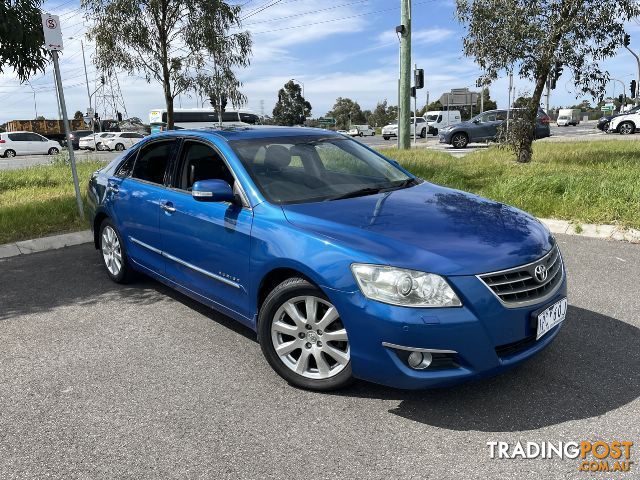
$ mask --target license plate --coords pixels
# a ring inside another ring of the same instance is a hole
[[[567,310],[567,299],[563,298],[538,314],[538,320],[536,341],[538,340],[554,327],[559,324],[565,319]]]

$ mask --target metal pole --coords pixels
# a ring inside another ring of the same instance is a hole
[[[508,98],[507,119],[506,121],[507,125],[507,134],[509,130],[510,111],[511,109],[511,96],[513,85],[513,75],[511,72],[509,75],[509,87]]]
[[[482,83],[481,96],[480,113],[483,113],[484,109],[484,93],[485,89],[484,82]]]
[[[632,49],[625,45],[625,48],[635,57],[637,62],[638,74],[637,84],[635,95],[635,103],[638,103],[640,100],[640,91],[639,93],[640,87],[640,58]]]
[[[32,90],[34,99],[34,105],[35,115],[34,120],[37,120],[38,116],[37,107],[36,93],[35,90],[31,84],[30,81],[27,80],[28,85],[29,85]]]
[[[415,90],[413,116],[413,140],[414,146],[416,143],[416,137],[417,115],[417,96],[418,92],[417,87]],[[417,69],[417,64],[415,64],[414,67],[414,80],[415,78],[415,72]]]
[[[400,69],[400,115],[398,127],[399,143],[399,149],[410,149],[410,133],[409,129],[411,108],[410,103],[411,77],[411,0],[401,0],[401,23],[404,27],[403,33],[401,34],[400,45],[401,64]]]
[[[84,216],[83,205],[80,191],[75,159],[73,147],[71,139],[68,119],[61,78],[58,57],[58,53],[56,50],[52,50],[52,55],[56,82],[59,98],[59,103],[61,107],[66,138],[74,185],[77,205],[80,218],[84,220]]]
[[[89,108],[91,108],[91,98],[89,84],[87,69],[85,56],[84,45],[82,40],[80,40],[81,42],[81,47],[83,60],[86,85],[87,93],[89,101]]]

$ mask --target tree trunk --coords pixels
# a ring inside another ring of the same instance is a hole
[[[520,163],[527,163],[531,162],[532,156],[532,144],[534,140],[537,121],[537,114],[543,90],[544,90],[549,73],[548,69],[544,75],[539,76],[536,81],[536,86],[532,96],[527,117],[532,121],[532,128],[529,128],[523,138],[517,153],[517,161]]]
[[[174,130],[174,98],[171,91],[171,83],[168,68],[165,68],[163,74],[163,87],[165,99],[167,114],[167,124],[166,126],[167,130]]]

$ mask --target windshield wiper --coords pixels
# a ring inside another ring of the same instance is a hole
[[[333,197],[328,198],[327,201],[339,200],[344,199],[375,194],[404,188],[418,183],[415,178],[409,178],[400,182],[376,187],[366,187]]]

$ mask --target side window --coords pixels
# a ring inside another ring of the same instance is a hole
[[[184,146],[181,165],[178,173],[177,184],[175,187],[180,189],[190,191],[194,183],[201,180],[205,180],[218,179],[223,180],[230,184],[233,189],[234,183],[234,178],[222,157],[210,146],[199,142],[187,141]]]
[[[442,117],[443,119],[442,115],[439,115],[437,118],[436,123],[441,123],[442,121]]]
[[[129,155],[127,159],[121,164],[115,173],[115,176],[124,178],[131,176],[136,157],[136,153]]]
[[[132,138],[144,138],[144,135],[138,133],[134,133],[133,135],[132,133]]]
[[[481,119],[482,124],[483,123],[486,123],[496,121],[496,113],[494,112],[490,113],[488,113],[484,115]]]
[[[239,121],[239,117],[237,112],[223,112],[222,117],[222,121],[225,122],[237,122]]]
[[[139,150],[132,173],[132,177],[160,185],[164,184],[164,180],[165,172],[175,149],[176,144],[176,140],[169,140],[150,143]]]
[[[131,134],[127,133],[123,133],[119,136],[122,138],[131,138]]]
[[[8,134],[8,138],[13,141],[25,141],[24,137],[22,136],[25,134],[15,133],[10,133],[12,134]]]
[[[507,117],[507,112],[505,111],[499,111],[496,116],[496,120],[501,121],[506,121]]]

